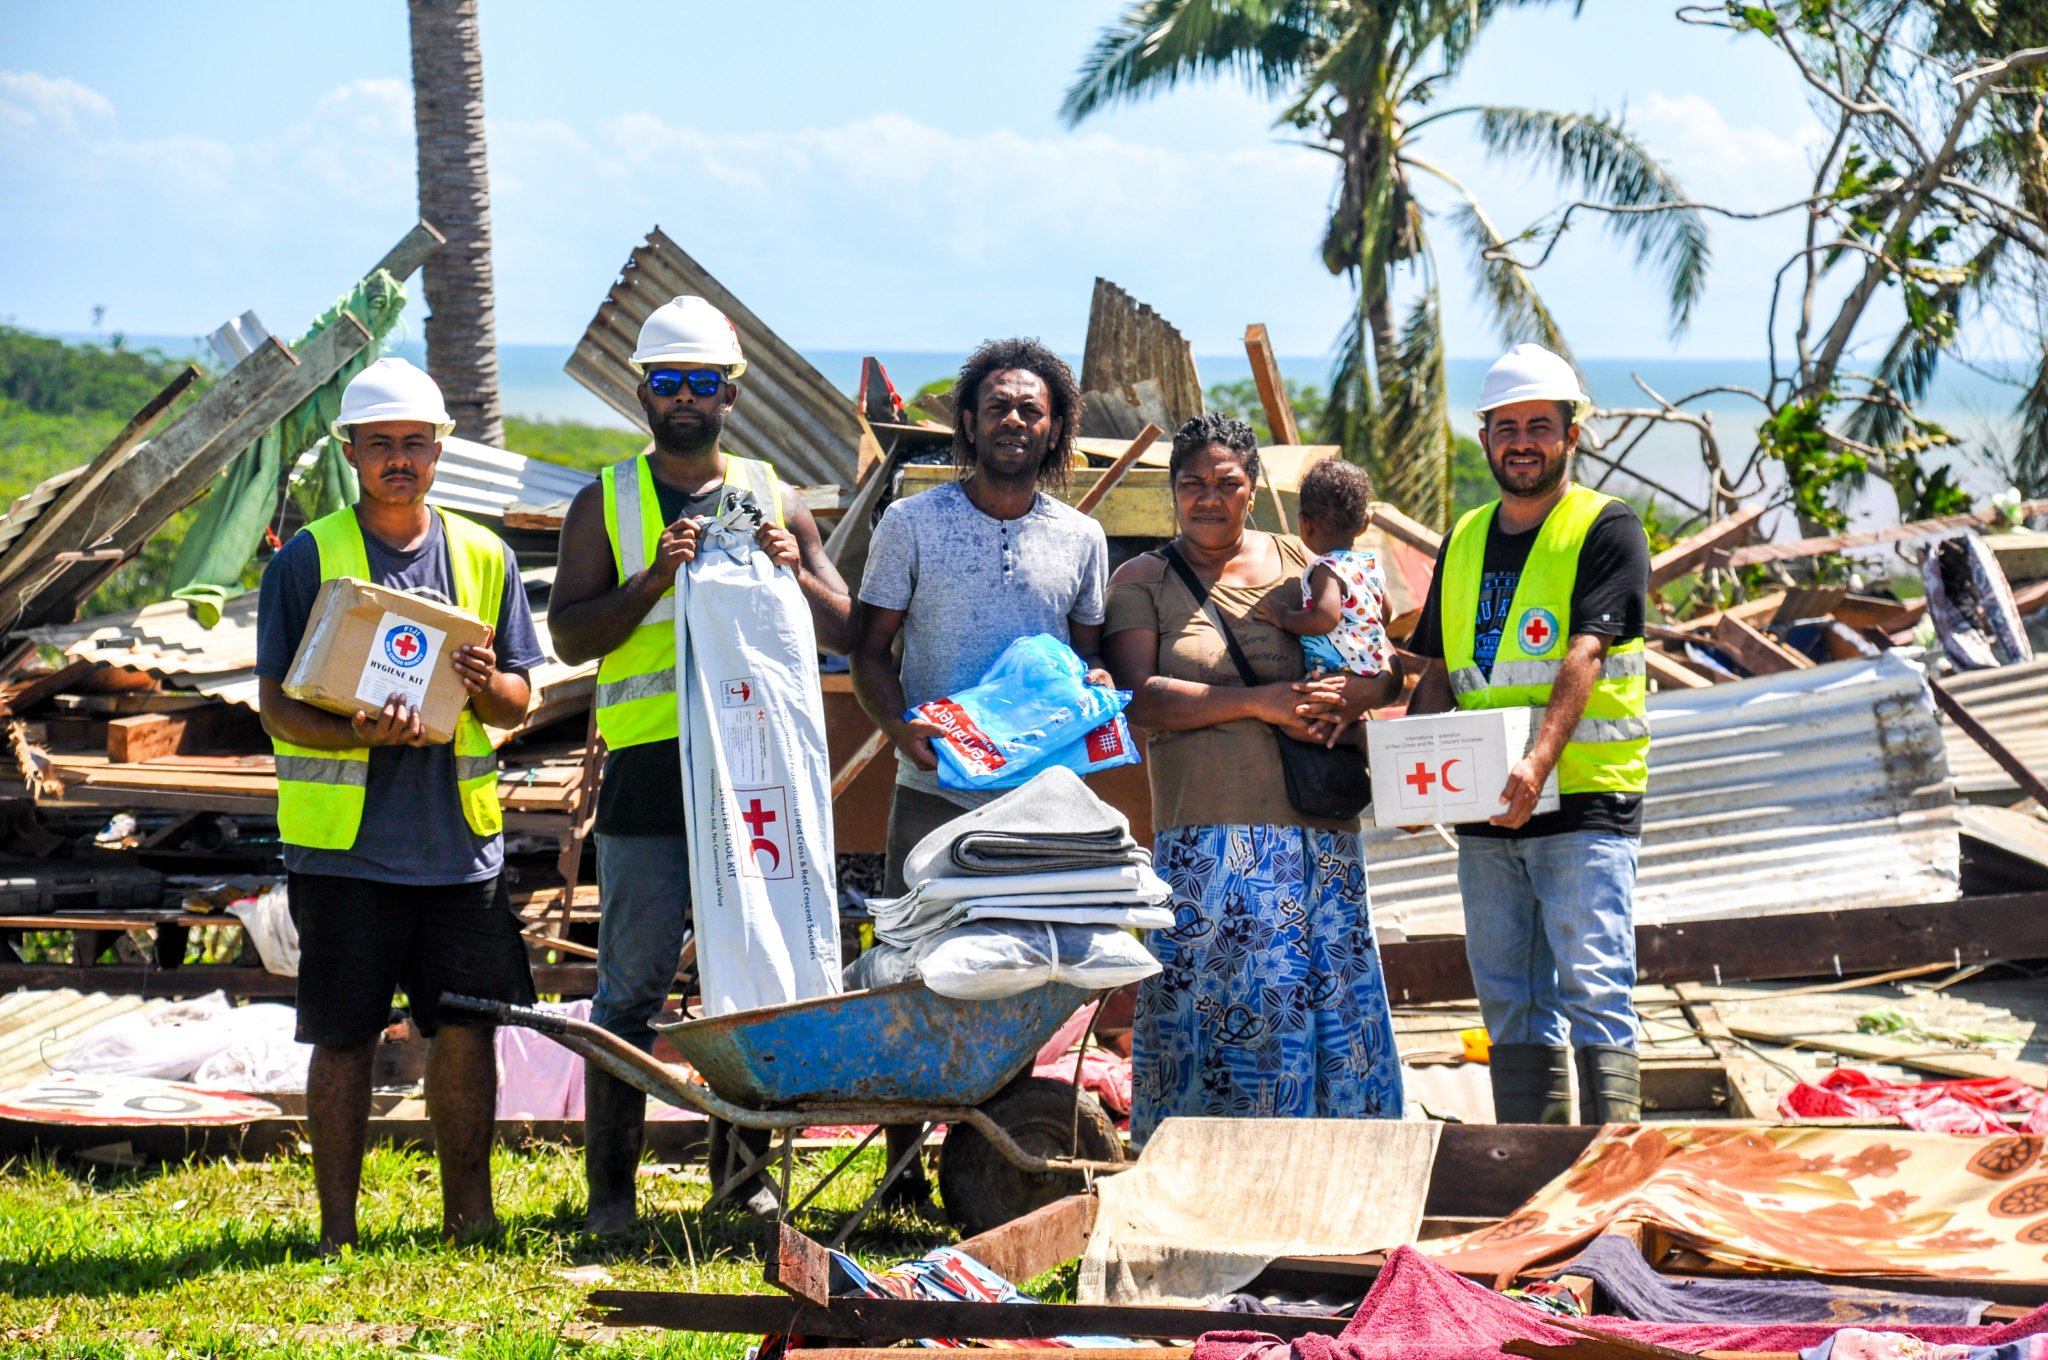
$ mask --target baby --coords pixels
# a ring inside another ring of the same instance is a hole
[[[1276,593],[1260,603],[1254,615],[1301,639],[1311,673],[1348,670],[1367,677],[1381,673],[1390,652],[1385,630],[1385,580],[1374,552],[1353,549],[1352,544],[1371,522],[1372,485],[1365,470],[1338,457],[1312,465],[1299,484],[1299,536],[1317,560],[1302,577],[1300,608],[1289,608]]]

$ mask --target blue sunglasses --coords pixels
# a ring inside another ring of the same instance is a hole
[[[716,397],[725,381],[724,373],[714,369],[683,371],[671,369],[650,371],[645,378],[650,393],[665,398],[676,396],[686,384],[694,397]]]

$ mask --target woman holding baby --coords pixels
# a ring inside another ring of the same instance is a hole
[[[1127,716],[1147,734],[1157,870],[1173,888],[1177,923],[1149,937],[1164,970],[1141,986],[1135,1021],[1133,1136],[1141,1144],[1161,1119],[1178,1115],[1402,1117],[1402,1085],[1387,996],[1373,936],[1358,815],[1336,815],[1316,798],[1306,813],[1291,802],[1280,737],[1325,747],[1357,743],[1364,710],[1399,698],[1400,670],[1384,638],[1382,580],[1370,554],[1351,550],[1370,517],[1370,484],[1362,470],[1336,459],[1313,467],[1300,485],[1301,538],[1247,527],[1261,468],[1254,433],[1244,421],[1212,413],[1186,422],[1175,436],[1170,465],[1179,534],[1167,546],[1128,561],[1111,579],[1102,644],[1117,685],[1134,693]]]

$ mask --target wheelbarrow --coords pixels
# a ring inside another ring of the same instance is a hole
[[[827,1245],[842,1245],[907,1168],[938,1124],[949,1126],[939,1159],[939,1188],[947,1214],[963,1235],[972,1236],[1082,1188],[1093,1175],[1124,1169],[1120,1139],[1096,1098],[1075,1085],[1029,1075],[1036,1052],[1078,1008],[1099,995],[1056,982],[998,1001],[956,1001],[911,982],[709,1018],[677,1017],[655,1023],[697,1075],[694,1080],[590,1023],[502,1002],[445,994],[440,1005],[539,1031],[641,1092],[741,1128],[772,1131],[770,1148],[714,1175],[713,1204],[780,1159],[779,1222],[807,1207],[887,1125],[917,1126],[919,1135]],[[877,1126],[796,1203],[789,1198],[795,1136],[805,1127],[829,1124]]]

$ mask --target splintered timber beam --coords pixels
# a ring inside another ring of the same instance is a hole
[[[1126,448],[1074,505],[1074,509],[1083,514],[1090,514],[1095,510],[1142,456],[1164,433],[1158,425],[1148,422],[1131,441]]]
[[[1651,563],[1650,588],[1654,590],[1688,572],[1709,564],[1714,555],[1746,543],[1754,534],[1757,522],[1765,512],[1760,506],[1744,506],[1733,514],[1710,524],[1654,556]]]
[[[1735,918],[1637,926],[1637,979],[1645,985],[1704,981],[1722,983],[1872,972],[1925,963],[1973,963],[2048,958],[2048,891],[1966,897],[1946,902],[1814,912],[1773,912],[1760,903],[1756,914]],[[1467,1000],[1475,996],[1462,936],[1389,942],[1380,950],[1390,995],[1400,1005]]]
[[[1259,322],[1247,326],[1244,341],[1256,388],[1266,415],[1274,443],[1289,445],[1301,443],[1297,422],[1266,327]]]

